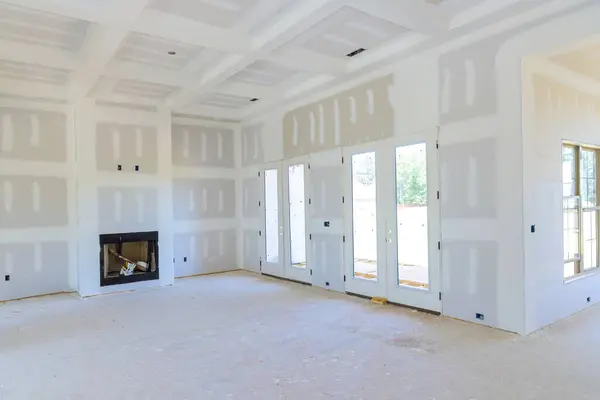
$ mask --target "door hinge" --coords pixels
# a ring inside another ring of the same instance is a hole
[[[261,177],[261,172],[258,172],[258,177]]]
[[[345,204],[345,196],[342,196],[342,204]]]
[[[441,242],[438,242],[438,250],[441,250]]]
[[[311,268],[310,273],[311,277],[313,275],[313,271]]]
[[[312,200],[310,197],[308,202],[310,206],[312,204]]]
[[[437,191],[437,197],[438,201],[440,198],[440,193],[441,192]]]
[[[439,298],[440,302],[442,299],[442,294],[443,293],[439,292]]]
[[[312,234],[309,234],[309,240],[312,240]]]
[[[262,232],[263,231],[259,230],[259,236],[262,236]]]
[[[344,244],[346,241],[346,237],[347,236],[343,235],[343,240]]]
[[[308,164],[308,168],[310,171],[311,167],[311,165],[309,162]]]
[[[344,164],[344,157],[342,157],[341,160],[342,164]]]
[[[439,141],[436,140],[436,149],[439,149]]]
[[[261,207],[261,201],[259,201],[258,204],[259,207]]]

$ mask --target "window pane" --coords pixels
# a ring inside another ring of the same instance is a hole
[[[583,242],[584,246],[583,257],[583,269],[587,270],[598,266],[597,261],[598,246],[597,235],[597,211],[583,211]]]
[[[354,276],[367,279],[377,279],[377,240],[376,207],[377,194],[376,191],[376,175],[375,152],[353,155],[352,160],[352,194],[353,222],[353,246]]]
[[[278,171],[274,169],[265,171],[265,207],[266,229],[265,233],[266,247],[266,261],[269,263],[279,263],[279,228],[278,175]]]
[[[289,196],[290,228],[291,254],[291,262],[292,266],[300,268],[306,268],[306,248],[305,225],[305,193],[304,170],[304,164],[299,164],[290,166],[288,171],[289,177]]]
[[[399,284],[423,288],[428,288],[429,276],[428,264],[427,177],[426,143],[396,148],[396,191],[397,223],[397,244],[398,274]]]
[[[590,150],[582,149],[581,153],[580,168],[580,188],[583,208],[593,207],[596,206],[596,151]]]
[[[562,171],[563,179],[563,196],[575,196],[575,149],[572,147],[568,147],[564,146],[563,149],[563,167]]]
[[[568,197],[563,200],[563,242],[565,266],[565,278],[574,275],[576,271],[576,265],[580,258],[580,218],[579,199],[576,197]]]

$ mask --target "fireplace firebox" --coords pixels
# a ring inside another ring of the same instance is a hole
[[[99,236],[100,246],[100,286],[107,286],[159,279],[159,257],[158,234],[157,230],[152,232],[123,233],[105,234]]]

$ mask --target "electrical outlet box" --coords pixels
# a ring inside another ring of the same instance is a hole
[[[476,319],[481,320],[483,321],[484,319],[484,314],[478,313],[476,313]]]
[[[5,281],[10,281],[10,275],[5,275]]]

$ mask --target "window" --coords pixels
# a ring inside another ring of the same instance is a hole
[[[569,144],[564,144],[563,149],[562,166],[563,212],[564,277],[567,278],[598,267],[599,252],[598,237],[600,210],[597,196],[598,178],[597,162],[599,150],[594,148]]]

